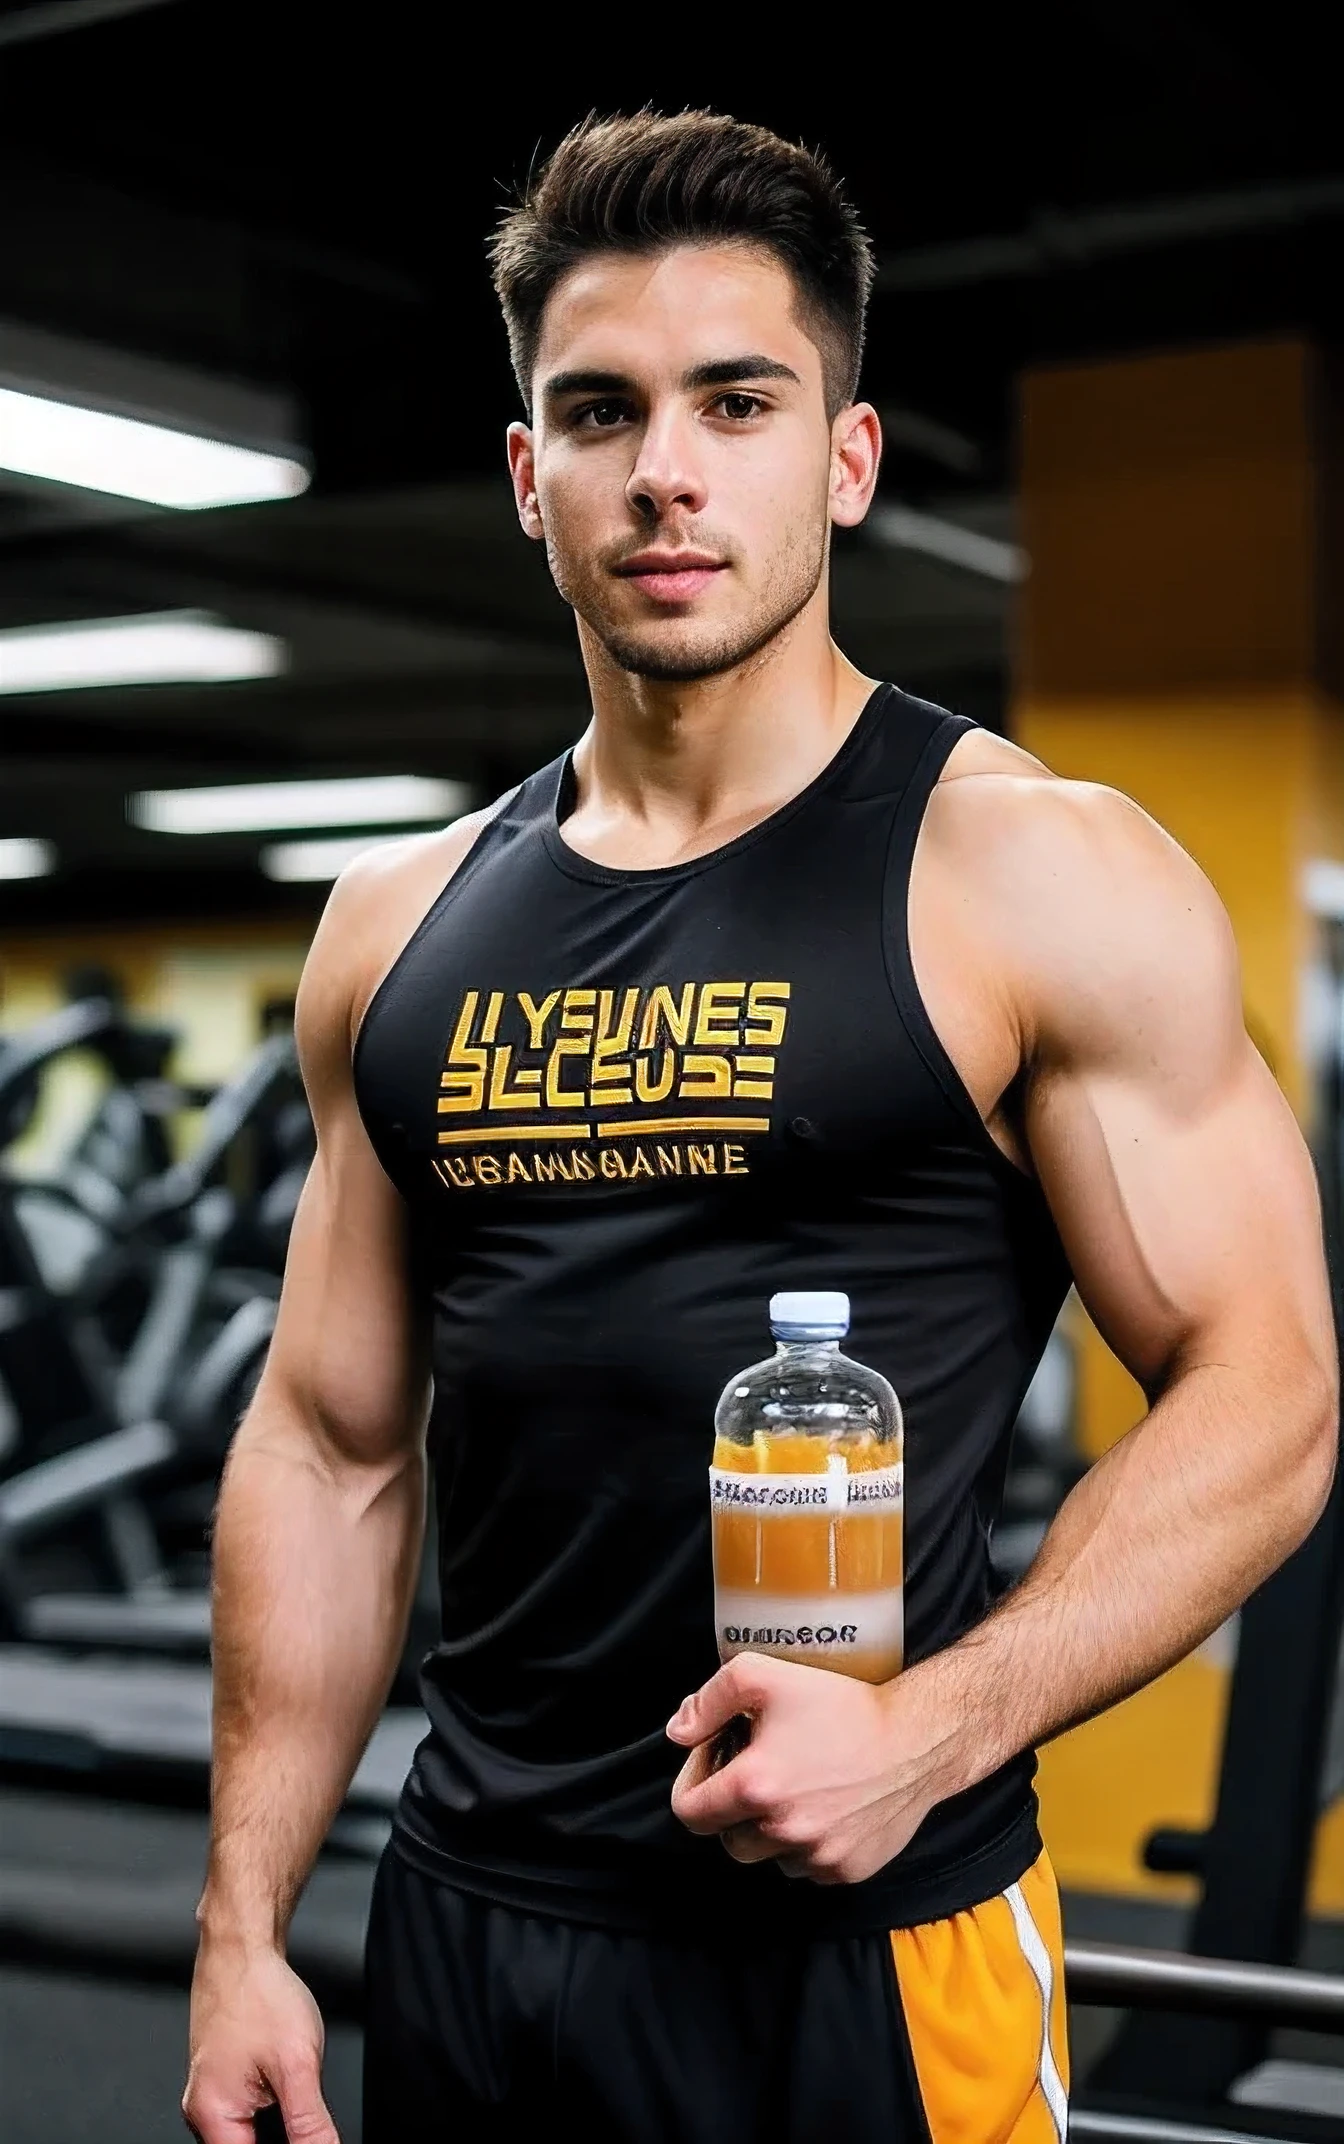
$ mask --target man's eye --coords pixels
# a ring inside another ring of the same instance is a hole
[[[763,405],[760,397],[746,392],[730,391],[719,398],[719,407],[724,415],[734,421],[744,421],[759,414]]]
[[[612,428],[622,422],[628,413],[626,404],[616,400],[606,400],[585,405],[574,414],[574,422],[579,425],[605,429]]]

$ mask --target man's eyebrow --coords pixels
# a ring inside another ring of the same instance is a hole
[[[556,373],[543,383],[545,397],[554,398],[573,393],[603,393],[612,394],[629,392],[633,384],[628,377],[615,372],[578,369]]]
[[[709,362],[693,368],[684,377],[683,385],[691,389],[732,386],[748,380],[782,379],[802,385],[800,377],[793,368],[782,362],[760,353],[750,353]]]
[[[710,361],[693,368],[683,376],[683,385],[691,390],[730,387],[746,381],[776,379],[802,384],[798,373],[785,363],[760,353],[747,354]],[[613,371],[574,369],[555,373],[543,383],[543,395],[550,400],[573,394],[628,394],[636,384],[627,376]]]

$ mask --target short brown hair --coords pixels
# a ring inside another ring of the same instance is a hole
[[[603,119],[592,114],[569,133],[546,163],[529,177],[517,202],[504,216],[489,246],[494,285],[504,313],[514,371],[526,406],[531,408],[531,382],[545,304],[558,282],[584,257],[601,251],[654,252],[676,245],[739,241],[773,252],[794,279],[802,316],[821,353],[828,413],[833,415],[853,399],[857,385],[873,266],[871,244],[825,159],[760,127],[700,109],[669,116],[647,110]]]

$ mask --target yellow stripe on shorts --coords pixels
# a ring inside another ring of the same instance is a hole
[[[932,2144],[1065,2144],[1068,2122],[1068,2047],[1063,1972],[1063,1941],[1057,1885],[1045,1854],[1006,1892],[958,1915],[891,1935],[897,1981]]]

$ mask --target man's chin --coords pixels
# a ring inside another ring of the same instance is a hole
[[[608,641],[607,652],[618,666],[629,674],[650,682],[691,683],[717,676],[734,666],[734,657],[719,650],[711,651],[674,648],[651,647],[647,645]]]
[[[719,676],[739,666],[753,655],[779,630],[778,622],[772,621],[767,629],[744,634],[637,634],[609,631],[600,635],[609,658],[623,671],[650,682],[693,683]]]

